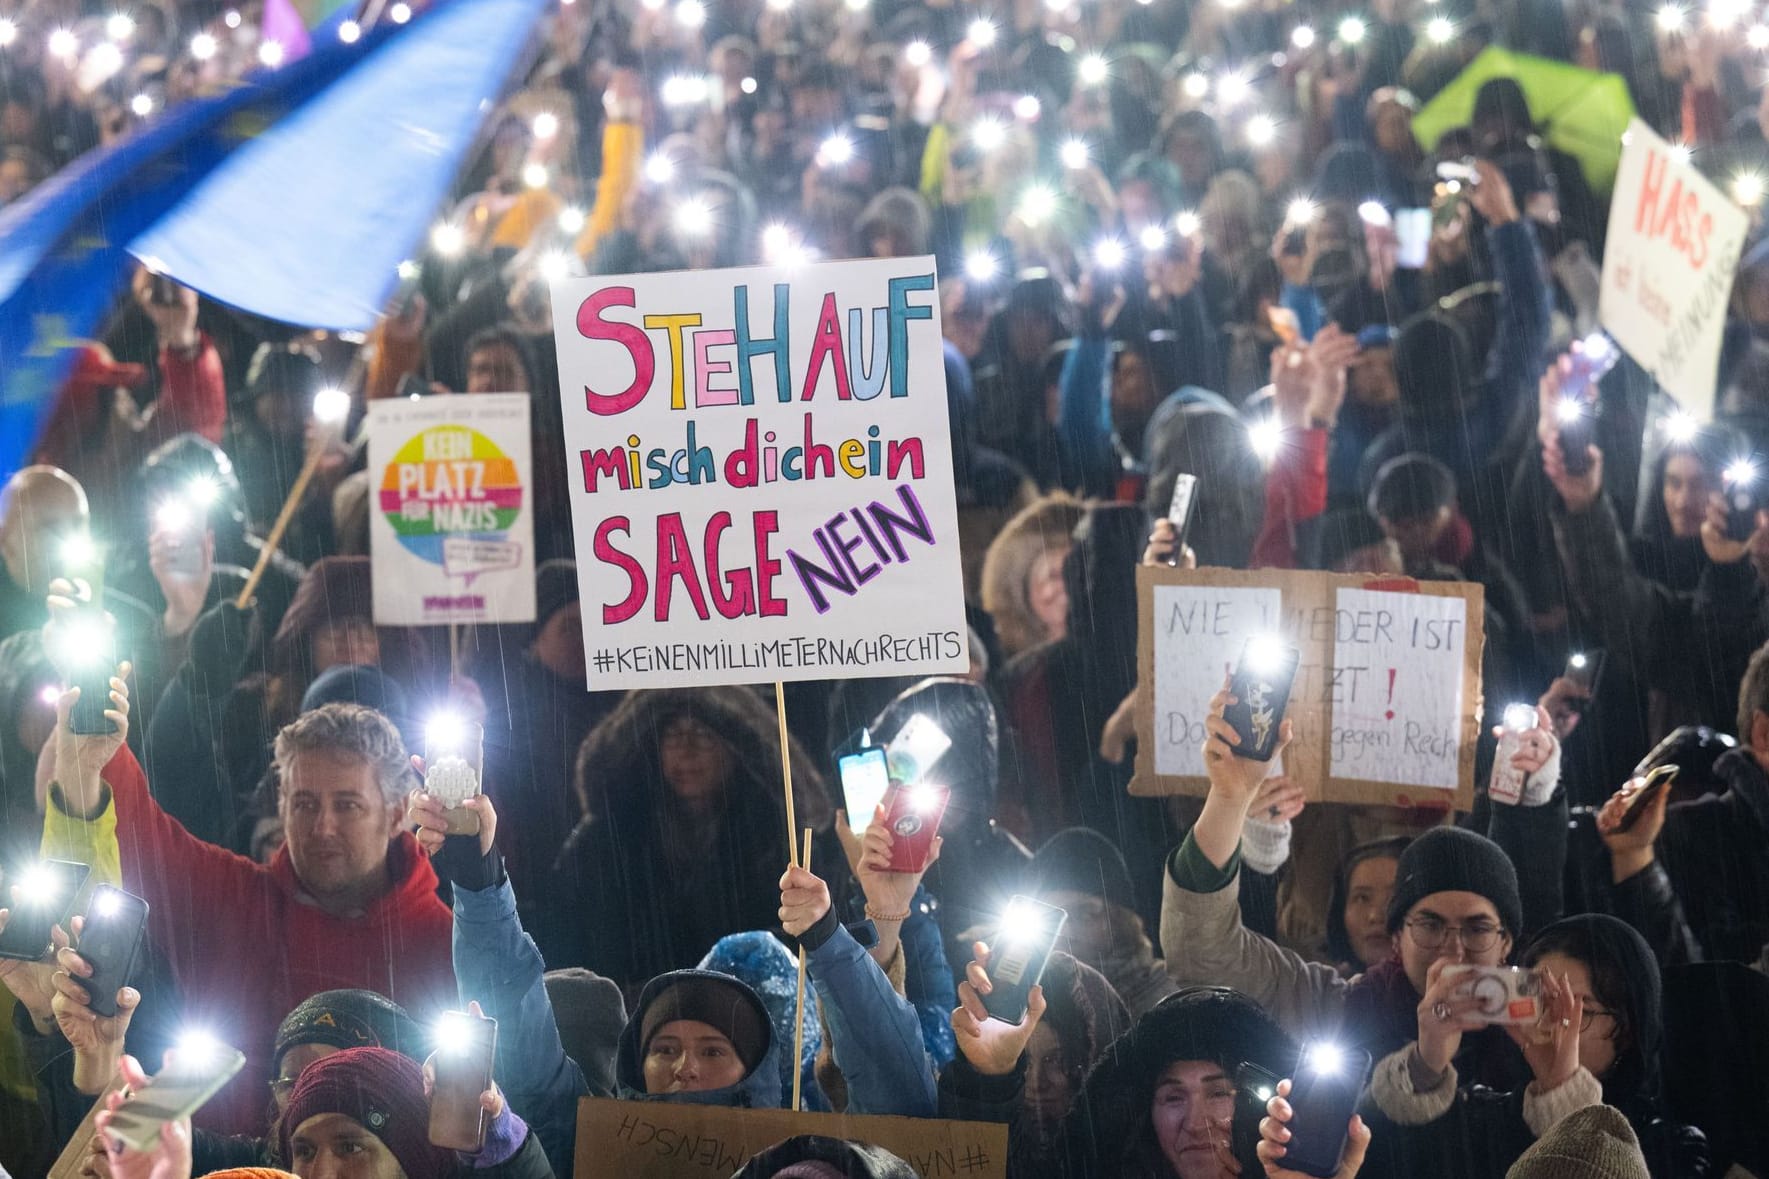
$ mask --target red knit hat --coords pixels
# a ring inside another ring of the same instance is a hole
[[[303,1123],[316,1116],[335,1113],[353,1119],[387,1146],[409,1179],[445,1179],[456,1170],[453,1153],[428,1141],[429,1117],[420,1064],[405,1056],[382,1048],[366,1047],[350,1049],[321,1058],[302,1071],[289,1100],[280,1128],[282,1158],[291,1158],[290,1137]]]

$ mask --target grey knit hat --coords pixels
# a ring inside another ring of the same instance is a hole
[[[1620,1111],[1604,1104],[1585,1108],[1563,1118],[1525,1152],[1508,1171],[1505,1179],[1650,1179],[1648,1168],[1632,1127]]]
[[[627,1019],[623,998],[618,986],[609,979],[582,968],[568,968],[549,972],[543,977],[563,1045],[567,1053],[580,1067],[593,1094],[609,1094],[615,1092],[614,1063],[620,1036]]]

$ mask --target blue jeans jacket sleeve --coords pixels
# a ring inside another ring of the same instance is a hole
[[[544,1147],[555,1174],[570,1175],[574,1168],[575,1136],[578,1098],[589,1095],[589,1087],[579,1067],[564,1051],[544,982],[545,965],[539,952],[519,922],[514,894],[507,880],[498,886],[479,891],[455,888],[453,958],[462,1004],[475,1000],[499,1025],[494,1074],[510,1105],[528,1124]]]
[[[1116,460],[1107,392],[1109,343],[1103,335],[1080,334],[1066,357],[1059,379],[1060,394],[1058,431],[1064,456],[1065,471],[1092,492],[1109,491],[1115,479]]]
[[[924,1047],[915,1009],[895,991],[882,970],[846,929],[838,926],[832,937],[808,955],[808,974],[818,996],[829,1027],[834,1057],[848,1084],[850,1113],[927,1117],[936,1116],[935,1079]]]
[[[918,885],[909,919],[901,926],[900,935],[905,962],[905,989],[907,997],[919,1015],[924,1042],[937,1070],[949,1065],[956,1055],[956,1041],[950,1026],[950,1014],[958,1005],[955,985],[939,928],[929,910],[931,899],[924,886]]]

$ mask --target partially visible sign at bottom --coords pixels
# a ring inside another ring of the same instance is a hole
[[[575,1179],[702,1179],[732,1176],[754,1155],[787,1138],[811,1134],[875,1144],[901,1157],[923,1177],[967,1177],[971,1179],[1006,1179],[1007,1126],[999,1124],[881,1116],[855,1116],[584,1098],[579,1104]]]

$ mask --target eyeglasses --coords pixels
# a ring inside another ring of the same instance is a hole
[[[1590,1032],[1594,1019],[1600,1016],[1609,1018],[1613,1021],[1617,1020],[1616,1014],[1610,1011],[1587,1006],[1583,1010],[1581,1018],[1581,1032]]]
[[[268,1083],[274,1098],[280,1101],[289,1095],[297,1082],[297,1078],[278,1078]]]
[[[1493,948],[1504,931],[1502,926],[1484,922],[1462,926],[1449,925],[1440,919],[1428,916],[1418,916],[1407,920],[1405,924],[1411,939],[1421,950],[1434,951],[1441,949],[1451,935],[1455,935],[1463,949],[1471,953],[1483,953]]]

